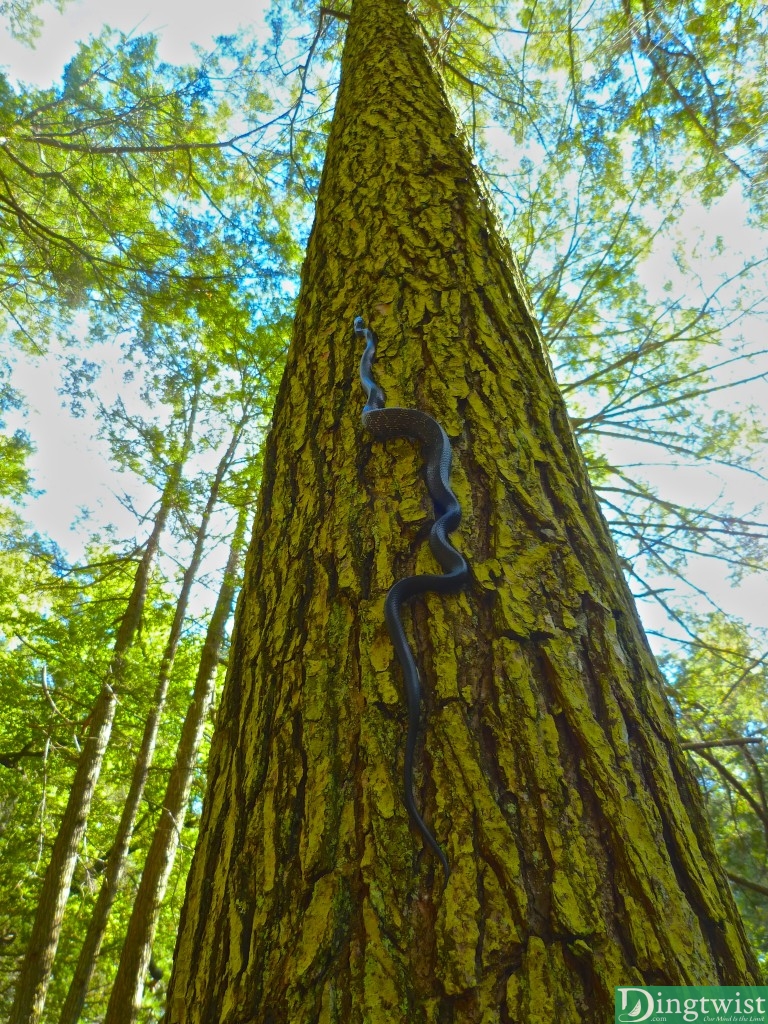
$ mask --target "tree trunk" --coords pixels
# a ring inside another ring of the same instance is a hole
[[[192,700],[183,725],[174,765],[169,780],[160,817],[148,851],[140,883],[134,901],[125,941],[103,1024],[132,1024],[141,1008],[144,980],[149,965],[156,926],[167,883],[173,866],[205,724],[213,697],[218,664],[237,585],[238,569],[245,544],[247,510],[244,506],[239,515],[220,592],[209,624],[199,666]]]
[[[136,820],[154,755],[159,727],[178,645],[180,640],[190,594],[203,556],[209,522],[218,501],[220,489],[240,439],[244,423],[239,422],[227,450],[220,460],[197,532],[191,560],[184,574],[171,627],[161,662],[156,685],[135,764],[127,797],[123,806],[115,838],[108,857],[98,897],[94,906],[72,980],[59,1019],[59,1024],[77,1024],[94,971],[113,903],[121,884]]]
[[[180,458],[170,471],[150,535],[137,568],[132,591],[118,630],[107,677],[91,711],[89,729],[79,758],[68,801],[51,853],[51,857],[43,882],[30,938],[19,973],[9,1024],[36,1024],[42,1014],[80,844],[86,827],[91,802],[111,733],[118,697],[127,669],[126,656],[140,625],[149,581],[149,575],[169,513],[176,498],[183,464],[190,448],[195,415],[193,410],[187,425],[185,441]]]
[[[234,630],[231,663],[214,735],[201,830],[190,874],[169,995],[168,1024],[474,1022],[600,1022],[612,1019],[615,985],[748,984],[758,972],[712,843],[660,679],[572,434],[515,260],[503,239],[465,142],[403,0],[354,0],[342,65],[342,78],[304,270],[294,332],[267,447],[259,510]],[[414,601],[412,638],[425,689],[426,729],[418,754],[417,803],[451,863],[449,883],[405,812],[401,797],[405,726],[400,673],[384,623],[384,598],[393,581],[414,572],[436,572],[425,541],[433,516],[418,488],[421,458],[408,440],[373,441],[359,422],[364,399],[357,378],[360,349],[351,328],[359,314],[379,333],[376,373],[391,406],[421,409],[439,419],[454,443],[453,485],[465,512],[456,540],[473,569],[469,592]]]

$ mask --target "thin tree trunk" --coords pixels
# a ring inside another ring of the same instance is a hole
[[[247,510],[244,506],[239,514],[222,585],[208,628],[199,666],[192,700],[183,725],[174,765],[169,780],[160,817],[148,851],[140,883],[134,900],[124,945],[103,1024],[127,1024],[135,1020],[141,1006],[145,976],[149,965],[155,931],[162,901],[175,858],[207,715],[213,698],[218,664],[237,585],[238,568],[245,545]]]
[[[403,0],[353,0],[340,86],[286,367],[267,445],[259,510],[233,633],[231,664],[217,718],[199,838],[192,863],[169,991],[167,1024],[424,1024],[447,1021],[457,1024],[601,1024],[613,1018],[614,985],[754,984],[758,971],[714,847],[658,673],[573,436],[514,258],[502,237],[463,137]],[[422,674],[428,720],[418,753],[417,802],[452,866],[446,887],[439,864],[410,822],[401,799],[405,724],[400,672],[384,622],[384,598],[394,579],[435,569],[426,542],[434,512],[418,499],[421,457],[408,440],[375,441],[361,428],[360,349],[351,328],[359,314],[379,333],[376,373],[391,406],[420,409],[440,420],[454,444],[453,485],[465,512],[456,540],[472,567],[473,583],[465,594],[415,601],[411,637]]]
[[[203,555],[210,519],[218,501],[221,485],[229,468],[245,424],[242,420],[237,426],[230,443],[219,463],[197,532],[191,560],[184,574],[173,620],[159,669],[157,683],[147,718],[128,793],[104,872],[101,886],[91,917],[72,980],[59,1018],[60,1024],[77,1024],[94,971],[111,909],[122,881],[135,824],[155,750],[160,720],[162,716],[175,657],[181,635],[189,598]]]
[[[67,805],[52,849],[50,861],[43,882],[30,938],[19,973],[9,1024],[36,1024],[42,1014],[78,852],[86,826],[92,798],[111,733],[119,693],[127,668],[126,656],[140,625],[151,569],[168,516],[176,498],[183,465],[191,444],[197,397],[187,424],[182,454],[170,471],[150,535],[137,568],[132,591],[118,630],[107,677],[91,711],[89,729],[80,754]]]

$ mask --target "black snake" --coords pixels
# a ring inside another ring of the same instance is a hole
[[[366,327],[361,316],[354,320],[354,332],[365,339],[366,345],[360,364],[360,378],[368,399],[362,414],[363,425],[378,439],[409,437],[421,440],[427,488],[434,505],[436,518],[429,535],[430,548],[445,574],[425,574],[407,577],[395,582],[388,592],[385,603],[385,617],[392,643],[403,671],[408,720],[404,766],[404,802],[410,816],[427,844],[441,861],[447,879],[450,871],[447,857],[417,810],[413,792],[414,754],[421,716],[421,690],[419,672],[404,630],[401,615],[402,605],[412,597],[428,592],[454,593],[462,589],[469,579],[468,563],[448,540],[448,534],[456,529],[461,519],[461,507],[449,484],[452,456],[450,441],[442,426],[431,416],[419,410],[402,408],[385,408],[385,394],[372,377],[372,367],[376,350],[376,335]]]

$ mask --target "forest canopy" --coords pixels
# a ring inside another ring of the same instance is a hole
[[[82,940],[96,904],[153,708],[157,734],[124,845],[121,880],[89,979],[83,1019],[101,1020],[189,709],[203,675],[210,683],[197,746],[191,750],[178,849],[156,930],[142,1020],[159,1020],[204,786],[215,690],[227,666],[225,628],[260,479],[261,451],[281,375],[335,97],[349,6],[273,0],[267,39],[247,32],[221,38],[186,67],[162,62],[155,36],[105,31],[83,44],[51,88],[33,88],[0,74],[1,329],[0,390],[0,696],[0,1008],[7,1009],[76,765],[133,601],[137,614],[120,661],[121,694],[76,859],[43,1020],[63,1020]],[[669,696],[751,939],[765,963],[768,833],[766,718],[768,622],[734,615],[729,586],[762,579],[766,566],[766,340],[768,181],[766,66],[768,15],[761,3],[473,3],[411,2],[522,268],[570,419],[664,674]],[[29,467],[46,440],[25,430],[18,367],[56,362],[61,402],[89,424],[123,483],[132,529],[93,519],[82,558],[62,550],[31,518],[37,482]],[[10,32],[33,41],[37,9],[27,1],[0,4]],[[215,660],[200,671],[214,619],[218,637]],[[137,577],[147,570],[138,607]]]

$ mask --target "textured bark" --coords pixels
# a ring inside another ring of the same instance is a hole
[[[232,660],[214,736],[201,830],[188,884],[169,995],[168,1024],[441,1023],[569,1024],[612,1020],[613,986],[620,984],[750,983],[758,972],[711,840],[659,677],[574,440],[521,280],[440,83],[401,0],[353,0],[338,97],[290,349],[267,449],[260,505],[234,630]],[[453,869],[448,885],[407,818],[401,799],[405,719],[399,671],[382,617],[385,594],[395,578],[435,568],[425,541],[432,519],[419,478],[421,456],[408,441],[372,442],[362,429],[353,316],[362,315],[379,334],[377,374],[390,404],[423,409],[442,422],[454,445],[453,486],[464,508],[464,524],[452,538],[471,563],[474,584],[466,594],[416,602],[411,629],[426,691],[427,723],[418,787],[420,804]]]
[[[133,832],[155,751],[159,727],[192,587],[202,560],[210,519],[217,504],[222,483],[231,463],[244,426],[242,421],[237,427],[227,450],[220,460],[196,535],[192,556],[184,574],[171,626],[158,673],[158,677],[135,763],[128,792],[108,858],[98,896],[91,915],[75,969],[59,1019],[59,1024],[78,1024],[106,929],[111,909],[122,882]]]
[[[209,624],[198,669],[193,695],[183,726],[160,817],[148,851],[140,883],[134,900],[124,945],[103,1024],[132,1024],[140,1010],[145,976],[149,967],[154,936],[162,902],[174,861],[206,720],[213,698],[218,664],[225,636],[226,624],[231,614],[241,560],[245,545],[247,509],[242,508],[231,545],[223,582]]]
[[[127,669],[126,656],[140,626],[151,570],[170,511],[176,498],[183,465],[191,444],[197,400],[196,396],[186,427],[182,453],[171,469],[150,534],[137,569],[131,594],[118,630],[107,677],[91,711],[88,733],[83,743],[68,801],[51,853],[51,857],[43,882],[30,938],[19,973],[9,1024],[36,1024],[42,1014],[80,844],[85,831],[92,798],[111,733],[118,697]]]

